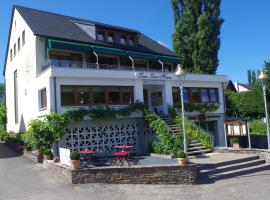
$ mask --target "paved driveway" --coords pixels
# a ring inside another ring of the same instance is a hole
[[[246,155],[240,155],[215,154],[203,159],[192,160],[195,162],[205,163],[201,166],[204,173],[206,173],[201,175],[202,179],[200,184],[194,186],[172,185],[113,185],[99,184],[71,185],[65,182],[60,178],[56,176],[48,170],[42,168],[42,165],[32,163],[24,158],[18,156],[7,148],[4,144],[0,144],[0,200],[44,200],[42,199],[58,200],[62,199],[67,200],[73,199],[80,200],[96,199],[125,200],[134,199],[138,200],[145,199],[149,200],[184,199],[194,200],[205,199],[216,199],[221,200],[230,199],[242,199],[249,200],[270,199],[270,171],[269,166],[256,159]],[[246,167],[246,172],[239,173],[240,167]],[[222,178],[217,178],[220,173]]]

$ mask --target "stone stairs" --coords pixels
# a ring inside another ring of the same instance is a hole
[[[200,164],[198,165],[199,173],[199,183],[205,183],[214,182],[219,180],[228,179],[249,175],[251,174],[260,172],[265,173],[265,171],[269,171],[270,169],[270,165],[266,163],[264,159],[260,159],[260,157],[255,155],[249,155],[249,156],[245,158],[235,159],[225,162],[222,161],[220,162]],[[234,155],[233,153],[232,156]]]
[[[188,155],[191,156],[195,156],[203,154],[212,152],[212,149],[209,149],[205,148],[201,142],[201,141],[193,139],[188,146]],[[175,134],[177,134],[182,133],[182,129],[179,128],[176,123],[172,121],[169,117],[165,115],[160,115],[159,113],[159,116],[167,125],[174,133]]]

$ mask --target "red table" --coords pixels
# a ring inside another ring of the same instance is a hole
[[[95,154],[95,151],[91,150],[85,150],[78,152],[83,156],[83,160],[87,161],[86,162],[86,166],[89,161],[92,165],[91,159],[94,157],[91,155]]]
[[[122,166],[124,165],[124,164],[126,160],[129,165],[130,165],[128,161],[128,158],[131,152],[132,151],[126,150],[118,152],[117,152],[113,154],[113,156],[115,159],[115,160],[114,164]]]
[[[118,146],[114,146],[115,149],[121,149],[123,151],[130,150],[134,147],[133,146],[119,145]]]

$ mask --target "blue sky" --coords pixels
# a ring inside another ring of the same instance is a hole
[[[0,36],[0,67],[1,73],[4,63],[9,25],[12,6],[13,4],[40,9],[63,14],[102,22],[139,30],[152,38],[165,44],[168,48],[172,49],[172,43],[171,36],[174,30],[173,23],[173,15],[170,4],[170,0],[76,0],[10,0],[1,2],[0,13],[0,25],[1,29]],[[221,14],[225,21],[222,27],[221,34],[221,47],[219,53],[219,57],[220,61],[217,74],[224,74],[234,81],[247,82],[247,68],[256,69],[261,68],[265,60],[270,60],[270,47],[269,43],[270,33],[270,14],[269,10],[270,4],[270,0],[261,0],[256,2],[243,0],[223,0],[221,7]],[[0,75],[0,82],[3,82],[3,77]]]

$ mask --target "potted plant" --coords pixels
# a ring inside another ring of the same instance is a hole
[[[233,148],[235,149],[239,149],[239,147],[240,149],[239,138],[235,137],[233,138],[232,139]]]
[[[74,169],[78,169],[80,165],[80,155],[78,151],[72,151],[70,155],[71,163],[71,167],[74,171]]]
[[[43,152],[44,159],[46,160],[50,160],[52,155],[52,153],[51,149],[45,149]]]
[[[176,156],[178,159],[179,166],[185,166],[186,158],[186,153],[182,151],[178,151],[176,154]]]

